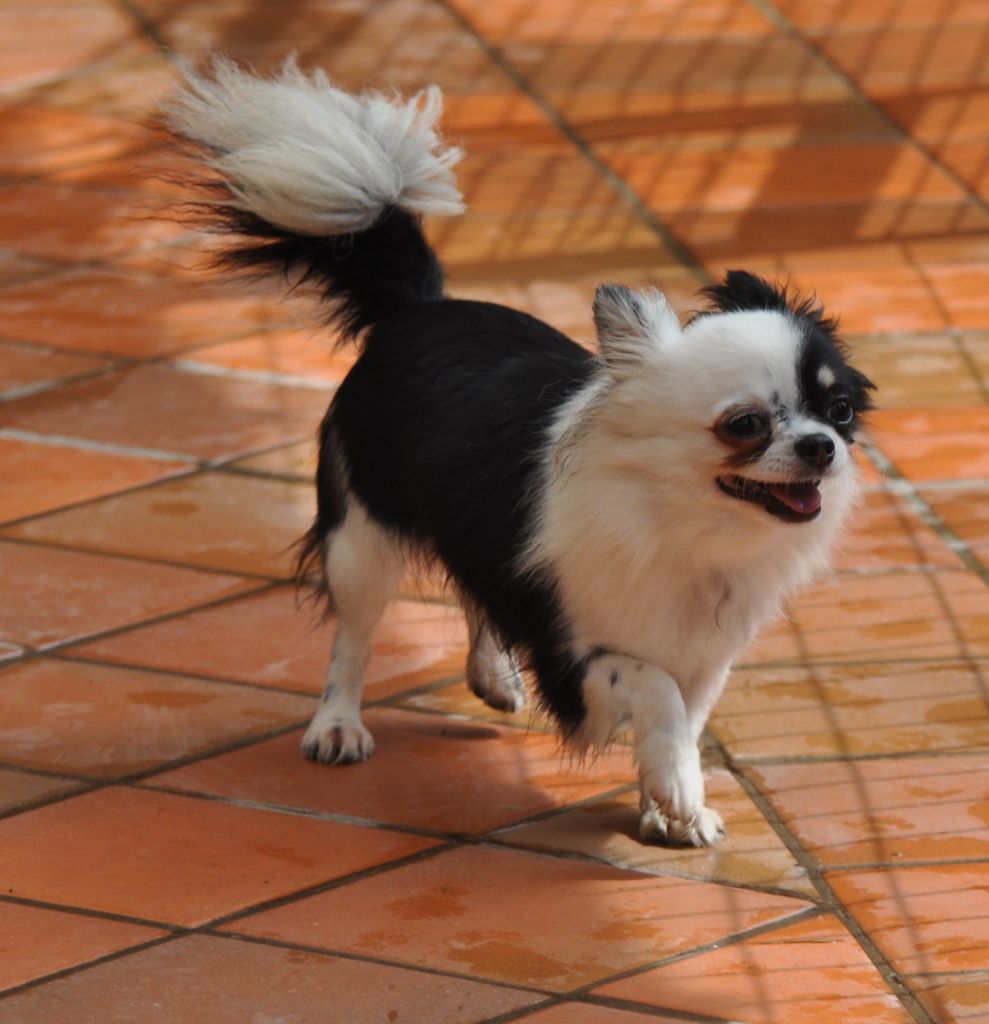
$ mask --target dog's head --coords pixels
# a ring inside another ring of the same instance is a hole
[[[731,271],[722,283],[704,290],[712,306],[682,326],[661,293],[606,285],[596,291],[594,311],[602,354],[612,383],[600,411],[616,443],[616,457],[641,473],[662,482],[663,500],[676,502],[681,515],[696,515],[710,523],[762,527],[780,523],[792,531],[805,524],[842,518],[856,477],[850,450],[870,402],[871,381],[849,364],[835,324],[816,303],[795,298],[785,290],[746,272]]]

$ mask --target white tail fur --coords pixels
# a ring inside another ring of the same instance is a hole
[[[248,74],[226,59],[216,57],[209,77],[186,72],[187,87],[163,109],[169,128],[212,152],[210,163],[224,177],[233,204],[282,229],[316,237],[362,231],[372,226],[386,206],[394,205],[414,214],[457,214],[465,207],[451,169],[463,156],[460,148],[444,146],[434,127],[443,106],[440,89],[433,85],[407,100],[370,91],[355,96],[333,85],[321,70],[306,75],[291,57],[273,77],[267,79]]]

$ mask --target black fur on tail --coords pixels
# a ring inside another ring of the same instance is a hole
[[[444,276],[441,264],[422,233],[419,217],[395,206],[387,206],[373,226],[360,232],[321,237],[311,236],[284,229],[219,197],[195,205],[199,225],[213,232],[237,236],[215,259],[216,265],[263,275],[279,273],[293,288],[313,284],[327,308],[326,322],[339,328],[342,342],[353,340],[366,329],[414,304],[441,300],[444,296]],[[226,194],[224,186],[215,186],[217,193]]]

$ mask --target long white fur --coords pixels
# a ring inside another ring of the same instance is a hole
[[[464,155],[459,148],[444,146],[434,128],[442,108],[442,93],[434,85],[406,100],[370,91],[355,96],[333,85],[322,70],[305,74],[291,58],[272,78],[257,78],[218,56],[208,77],[186,72],[186,87],[163,110],[172,130],[207,147],[214,155],[210,163],[225,178],[233,203],[278,227],[307,235],[322,236],[361,231],[373,225],[385,207],[393,204],[415,214],[458,214],[465,208],[452,169]]]
[[[697,742],[732,665],[761,625],[778,613],[782,602],[826,567],[833,541],[854,503],[858,488],[856,471],[844,440],[826,424],[799,415],[796,357],[800,349],[796,324],[786,315],[773,312],[744,312],[699,318],[682,329],[659,295],[601,288],[594,307],[603,359],[601,372],[562,408],[547,443],[538,525],[524,559],[528,568],[548,570],[556,581],[577,649],[603,648],[617,653],[593,661],[584,688],[587,716],[581,741],[596,746],[631,727],[643,789],[643,834],[668,836],[698,845],[713,842],[721,826],[717,814],[704,806]],[[796,526],[773,519],[763,509],[719,493],[713,480],[724,473],[725,448],[710,428],[729,407],[754,403],[790,406],[775,428],[775,439],[757,463],[737,472],[772,481],[807,477],[794,452],[794,440],[806,432],[825,433],[836,443],[835,461],[822,475],[823,510],[815,521]],[[602,494],[607,496],[607,515],[602,516]]]

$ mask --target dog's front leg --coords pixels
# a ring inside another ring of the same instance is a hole
[[[663,670],[622,655],[608,653],[592,660],[584,684],[588,739],[594,744],[605,744],[620,732],[631,727],[640,779],[641,805],[640,835],[642,839],[698,846],[712,845],[725,833],[721,815],[704,805],[704,783],[695,731],[680,689],[675,679]]]

